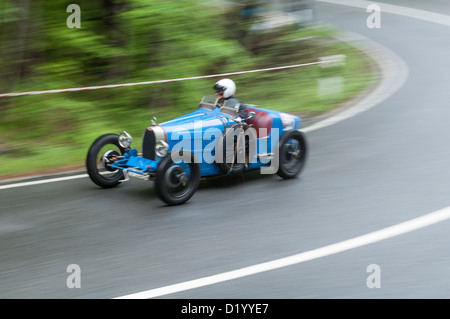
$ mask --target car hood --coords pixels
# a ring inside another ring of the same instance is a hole
[[[178,140],[180,135],[199,133],[202,133],[209,129],[217,129],[222,131],[230,124],[234,122],[234,120],[227,116],[223,114],[218,114],[214,112],[206,110],[198,110],[198,111],[188,114],[160,124],[166,133],[169,140],[171,140],[172,133],[176,135],[173,139]]]

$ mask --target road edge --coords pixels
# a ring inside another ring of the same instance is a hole
[[[358,33],[347,31],[341,31],[336,38],[353,46],[371,59],[374,63],[373,67],[377,70],[375,75],[379,74],[380,80],[373,83],[364,89],[354,97],[349,100],[344,102],[330,111],[312,118],[307,126],[300,130],[306,133],[335,124],[349,118],[368,110],[378,105],[398,91],[405,83],[409,75],[409,71],[405,62],[395,53],[379,43],[364,36]]]

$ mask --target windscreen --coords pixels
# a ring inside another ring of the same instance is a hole
[[[238,99],[232,98],[225,100],[224,104],[221,109],[221,112],[234,116],[237,116],[239,112],[239,110],[241,103]]]
[[[217,104],[217,100],[219,100],[213,95],[208,95],[203,97],[199,105],[199,108],[209,109],[210,110],[214,109],[215,105]]]

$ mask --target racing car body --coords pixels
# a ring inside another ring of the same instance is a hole
[[[129,180],[129,176],[147,180],[155,180],[155,191],[163,201],[170,205],[182,204],[191,198],[198,186],[201,178],[221,175],[242,174],[249,170],[259,169],[262,174],[277,174],[286,179],[296,177],[303,168],[307,153],[307,146],[304,134],[300,131],[302,119],[296,116],[276,111],[259,108],[254,105],[244,105],[248,117],[243,119],[238,116],[241,105],[238,100],[232,98],[226,101],[220,108],[214,96],[205,96],[195,111],[160,124],[154,118],[151,125],[145,129],[142,144],[142,152],[138,152],[137,148],[132,147],[132,138],[126,131],[119,134],[105,134],[96,139],[89,149],[86,164],[88,174],[93,182],[103,188],[110,188]]]

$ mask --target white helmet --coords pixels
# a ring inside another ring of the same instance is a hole
[[[215,84],[213,88],[218,91],[223,91],[223,94],[224,98],[228,98],[234,95],[236,91],[236,86],[234,82],[230,79],[222,79],[215,83]]]

